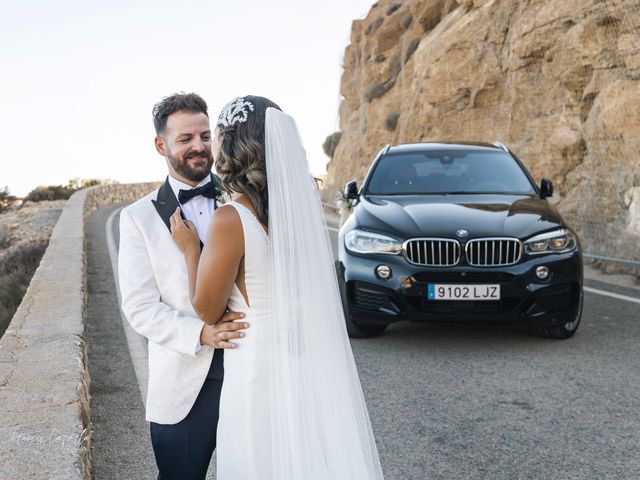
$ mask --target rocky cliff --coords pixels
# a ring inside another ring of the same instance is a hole
[[[440,140],[503,141],[522,159],[537,180],[544,176],[555,181],[557,207],[578,230],[589,249],[602,253],[640,257],[637,245],[640,235],[640,0],[382,0],[373,5],[366,19],[353,21],[350,45],[345,49],[343,78],[341,82],[340,131],[325,142],[331,158],[328,168],[328,188],[335,191],[351,178],[363,176],[376,152],[386,144]]]

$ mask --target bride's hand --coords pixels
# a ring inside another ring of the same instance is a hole
[[[172,236],[178,247],[185,255],[198,252],[200,251],[200,241],[197,229],[193,223],[189,220],[185,221],[180,217],[180,209],[178,206],[170,218],[171,232]]]

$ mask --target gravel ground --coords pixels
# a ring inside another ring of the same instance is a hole
[[[1,214],[0,215],[0,262],[2,249],[9,245],[22,244],[33,242],[48,241],[59,216],[66,203],[66,200],[57,200],[55,201],[27,202],[20,208],[11,209]]]

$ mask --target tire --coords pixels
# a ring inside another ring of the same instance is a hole
[[[365,325],[354,323],[350,316],[345,312],[345,321],[348,334],[350,338],[371,338],[379,335],[383,333],[387,326],[381,326]]]
[[[386,326],[380,326],[364,325],[354,322],[349,312],[346,288],[346,285],[339,261],[336,261],[336,270],[338,281],[342,305],[344,313],[346,327],[349,338],[371,338],[382,334],[386,328]]]
[[[562,325],[547,327],[539,327],[529,326],[529,331],[534,335],[541,337],[555,339],[567,339],[573,336],[579,327],[583,310],[583,296],[584,298],[582,287],[580,290],[579,307],[575,318],[572,322],[568,322]]]

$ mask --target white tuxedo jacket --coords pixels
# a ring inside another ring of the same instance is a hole
[[[214,348],[207,346],[200,347],[200,336],[204,323],[197,315],[192,307],[189,295],[187,270],[184,256],[175,243],[168,228],[168,216],[172,214],[178,204],[167,181],[163,186],[122,210],[120,216],[120,239],[118,260],[119,282],[122,300],[122,310],[134,330],[148,339],[149,379],[146,406],[146,421],[163,424],[175,424],[185,418],[193,405],[209,371],[214,353]]]

